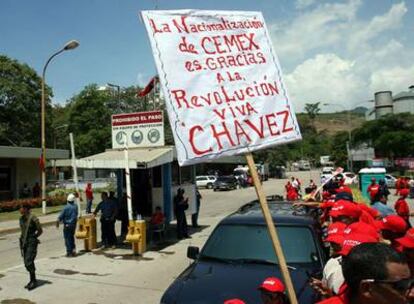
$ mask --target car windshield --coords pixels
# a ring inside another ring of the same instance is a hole
[[[203,250],[201,258],[212,258],[218,260],[252,260],[277,263],[277,259],[266,226],[260,225],[220,225],[210,237]],[[316,262],[315,257],[318,256],[314,240],[310,229],[306,227],[291,226],[277,227],[279,237],[281,242],[287,263],[312,263]]]

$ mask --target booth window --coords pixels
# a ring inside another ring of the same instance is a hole
[[[0,191],[10,191],[11,189],[11,169],[9,168],[0,168]]]
[[[152,169],[153,172],[152,175],[153,178],[152,185],[154,188],[161,188],[162,186],[162,168],[161,166],[157,166]]]

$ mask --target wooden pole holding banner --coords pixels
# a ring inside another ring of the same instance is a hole
[[[78,179],[76,162],[75,151],[74,146],[73,133],[71,133],[69,134],[70,138],[70,142],[72,158],[73,177],[75,185],[75,187],[77,195],[74,196],[76,197],[75,199],[78,206],[78,217],[81,217],[82,213],[81,210],[80,199],[81,198],[77,196],[80,196]]]
[[[265,220],[269,233],[280,267],[281,272],[283,277],[283,281],[285,282],[289,299],[291,304],[298,304],[295,291],[293,285],[287,265],[276,229],[271,215],[269,209],[265,195],[260,181],[258,175],[252,154],[250,153],[245,155],[247,162],[253,181],[255,188]]]

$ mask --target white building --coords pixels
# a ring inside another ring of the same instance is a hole
[[[30,190],[37,181],[40,185],[41,173],[39,166],[39,161],[41,153],[41,148],[18,147],[8,146],[0,146],[0,200],[8,200],[20,198],[23,187],[25,183],[26,183]],[[53,149],[46,149],[46,159],[48,160],[64,159],[69,157],[69,150]]]

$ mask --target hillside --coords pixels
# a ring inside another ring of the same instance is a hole
[[[343,131],[348,131],[348,114],[343,112],[338,113],[324,113],[318,114],[315,120],[315,126],[318,132],[324,131],[328,134],[332,135],[338,132]],[[359,128],[365,121],[365,118],[363,114],[358,114],[352,113],[350,116],[350,121],[351,129]],[[299,112],[298,116],[305,116],[308,114],[300,113]]]

